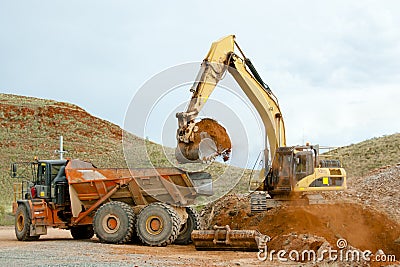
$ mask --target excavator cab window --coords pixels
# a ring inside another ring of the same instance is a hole
[[[295,176],[297,181],[299,181],[305,177],[314,173],[314,161],[313,152],[311,151],[302,151],[304,152],[300,152],[295,155]]]
[[[283,151],[282,152],[278,152],[276,156],[277,157],[273,164],[272,184],[271,185],[273,186],[274,190],[282,190],[287,191],[291,189],[291,182],[293,162],[293,157],[291,152]]]
[[[290,176],[291,163],[292,159],[291,155],[283,155],[281,158],[281,163],[280,176],[285,178]]]

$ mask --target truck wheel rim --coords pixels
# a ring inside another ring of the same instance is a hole
[[[151,216],[147,218],[146,223],[146,228],[147,232],[153,235],[156,235],[162,232],[163,228],[163,221],[160,217],[156,216]]]
[[[17,218],[17,227],[18,231],[22,231],[24,228],[24,216],[21,214],[19,214]]]
[[[117,216],[110,214],[108,214],[103,218],[102,223],[103,228],[107,233],[112,234],[116,232],[117,232],[120,227],[120,220]]]

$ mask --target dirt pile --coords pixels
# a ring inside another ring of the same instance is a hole
[[[375,208],[385,212],[388,216],[396,221],[400,221],[400,190],[399,192],[400,184],[400,163],[394,166],[386,166],[372,171],[364,177],[348,178],[348,190],[343,192],[335,192],[325,193],[325,197],[334,200],[340,199],[342,201],[356,202],[368,207],[375,207]]]
[[[287,251],[294,250],[301,251],[308,250],[312,250],[317,253],[321,247],[331,246],[325,238],[313,235],[307,234],[300,234],[293,233],[289,234],[283,235],[278,236],[269,242],[267,246],[275,248],[283,249]]]
[[[277,247],[287,252],[281,257],[289,260],[299,262],[317,262],[320,264],[330,264],[335,263],[336,266],[351,266],[341,261],[357,262],[357,266],[368,266],[368,261],[362,257],[363,251],[347,244],[345,240],[341,240],[334,244],[330,244],[325,238],[308,234],[300,234],[292,233],[287,235],[282,235],[277,237],[268,243],[268,247]],[[375,255],[368,255],[373,260]],[[273,251],[269,248],[270,253]]]
[[[220,225],[229,225],[233,229],[256,229],[272,238],[269,247],[276,250],[284,248],[286,242],[281,242],[282,237],[286,235],[297,235],[304,234],[308,236],[312,236],[321,237],[327,240],[329,244],[336,244],[338,239],[343,238],[347,240],[348,244],[359,249],[364,250],[368,249],[375,253],[380,249],[389,254],[394,254],[400,259],[400,245],[397,240],[400,238],[400,225],[381,212],[369,207],[364,207],[358,204],[348,203],[301,206],[284,206],[271,210],[259,213],[251,213],[250,209],[249,198],[244,196],[229,195],[212,205],[206,207],[203,211],[203,215],[210,214],[202,225],[208,227],[215,224]],[[317,240],[312,246],[320,246],[321,240]],[[308,243],[302,242],[300,246],[307,247]],[[298,244],[294,243],[292,247],[297,248]]]

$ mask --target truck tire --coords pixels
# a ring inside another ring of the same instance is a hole
[[[179,233],[180,225],[180,219],[178,215],[174,209],[170,206],[166,204],[157,202],[148,205],[141,210],[138,216],[136,227],[137,234],[139,238],[145,245],[154,246],[165,246],[174,242],[177,237]]]
[[[22,204],[23,205],[19,205],[16,211],[15,216],[15,232],[16,236],[19,241],[34,241],[39,239],[41,235],[31,236],[30,235],[31,220],[30,218],[28,210],[26,206]]]
[[[122,244],[128,242],[131,238],[134,231],[135,221],[135,215],[132,207],[127,204],[123,202],[116,201],[112,201],[101,206],[96,212],[93,221],[94,232],[101,242],[105,243]]]
[[[70,229],[71,236],[76,240],[87,239],[91,239],[94,235],[93,225],[84,225],[83,226],[79,226],[73,227]]]
[[[188,218],[185,224],[181,226],[181,228],[178,236],[174,243],[177,244],[182,245],[186,245],[192,242],[191,235],[192,231],[195,230],[199,230],[200,228],[200,219],[198,214],[194,209],[190,207],[186,207],[186,211],[188,215]]]

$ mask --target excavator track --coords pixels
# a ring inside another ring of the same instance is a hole
[[[270,209],[275,208],[281,205],[281,201],[273,199],[272,200],[270,196],[267,192],[261,191],[257,191],[252,193],[250,198],[251,210],[252,213],[261,212],[266,211]]]
[[[328,202],[319,194],[307,194],[294,196],[292,195],[276,195],[272,198],[267,192],[261,191],[256,191],[251,194],[250,200],[251,208],[251,212],[254,213],[266,211],[280,206],[284,204],[294,206],[303,206],[321,204],[327,204]]]

